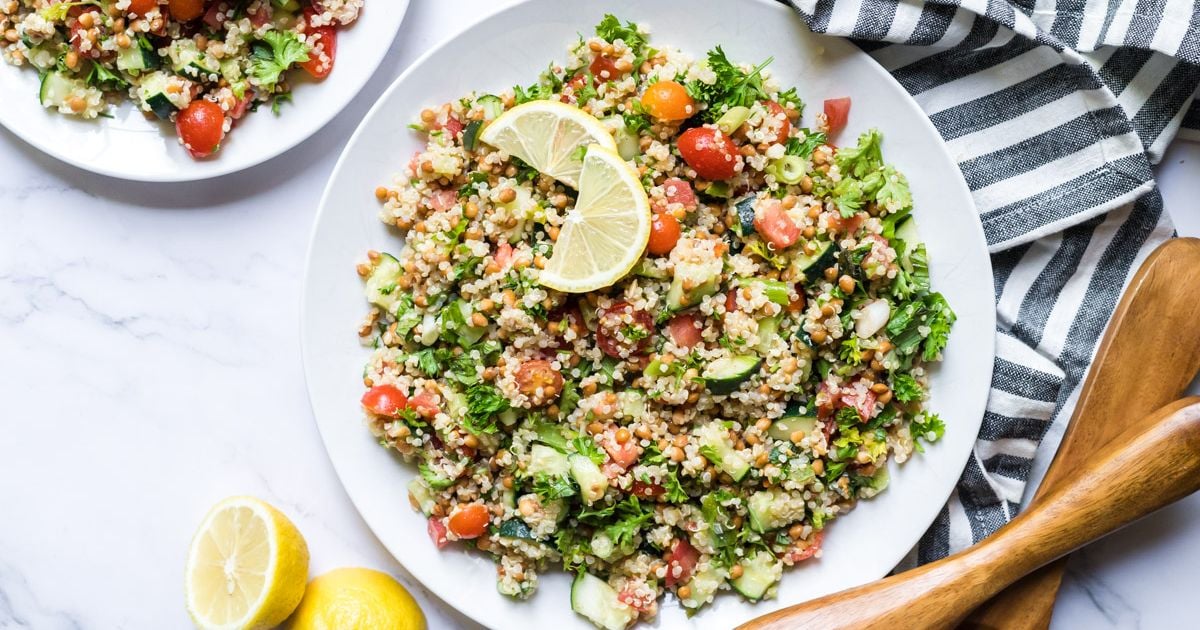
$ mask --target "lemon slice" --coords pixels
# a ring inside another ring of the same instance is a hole
[[[596,118],[573,106],[554,101],[540,100],[519,105],[507,111],[486,127],[480,136],[480,140],[522,160],[541,173],[548,175],[573,188],[578,188],[581,168],[580,149],[596,143],[616,152],[617,145],[610,131]]]
[[[615,150],[593,144],[587,149],[579,179],[579,196],[575,207],[566,216],[552,255],[539,277],[543,286],[569,293],[581,293],[612,285],[627,274],[641,258],[647,245],[651,228],[651,210],[647,195],[635,171]]]
[[[210,510],[192,541],[186,568],[186,594],[188,610],[196,626],[207,629],[266,628],[281,624],[298,605],[304,593],[308,570],[309,554],[306,543],[298,530],[282,513],[260,500],[249,497],[232,497],[220,502]]]

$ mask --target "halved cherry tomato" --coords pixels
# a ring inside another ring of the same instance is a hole
[[[224,137],[225,114],[220,106],[208,100],[199,99],[193,101],[176,116],[177,132],[190,154],[196,158],[207,157],[216,151]]]
[[[646,112],[658,120],[669,122],[685,120],[695,114],[695,103],[684,86],[674,81],[664,80],[648,86],[641,99],[641,103]]]
[[[204,0],[169,0],[168,4],[170,13],[172,19],[182,22],[187,22],[199,18],[204,15],[206,10]]]
[[[785,249],[798,241],[802,230],[789,216],[778,199],[768,199],[759,203],[755,213],[754,224],[755,230],[778,249]]]
[[[515,378],[519,390],[529,398],[531,404],[541,406],[556,398],[563,388],[564,379],[561,373],[553,367],[550,361],[541,359],[522,362],[516,373]]]
[[[693,189],[688,181],[678,178],[673,177],[665,180],[662,184],[668,204],[678,203],[683,205],[686,210],[694,210],[697,206],[697,198]]]
[[[472,503],[467,505],[456,508],[449,517],[449,530],[461,539],[469,539],[476,538],[484,533],[490,520],[490,511],[482,503]]]
[[[597,54],[589,66],[589,72],[592,74],[594,83],[597,86],[606,82],[618,79],[623,73],[618,70],[614,62],[606,56]]]
[[[686,131],[678,138],[677,145],[684,160],[702,178],[710,180],[723,180],[731,178],[736,174],[736,168],[740,158],[737,148],[729,137],[718,130],[710,127],[697,127]]]
[[[596,335],[599,348],[608,356],[620,359],[642,354],[649,347],[654,329],[653,319],[649,313],[635,308],[627,302],[621,300],[599,313]]]
[[[141,16],[149,12],[158,6],[157,0],[131,0],[128,7],[127,12],[133,14]]]
[[[334,67],[337,53],[337,29],[331,25],[314,26],[313,19],[317,12],[311,7],[307,7],[304,13],[307,25],[306,32],[310,47],[308,54],[309,61],[298,64],[315,79],[323,79],[331,73]]]
[[[651,232],[647,247],[649,253],[659,256],[668,255],[673,249],[681,236],[681,228],[677,219],[668,212],[655,212],[652,217]]]
[[[425,418],[432,418],[441,412],[437,396],[428,390],[422,389],[411,397],[406,404],[407,408],[414,410],[419,415]]]
[[[781,144],[786,142],[790,134],[791,128],[791,124],[786,111],[778,102],[771,100],[764,103],[771,117],[779,121],[779,130],[773,142]]]
[[[824,100],[824,111],[829,128],[828,135],[832,137],[842,130],[847,124],[849,111],[851,106],[851,100],[848,96],[842,98],[830,99]]]
[[[698,325],[701,319],[692,313],[684,313],[675,316],[667,324],[668,333],[676,346],[689,349],[702,341],[701,329]]]
[[[394,386],[385,384],[375,386],[365,392],[361,399],[361,403],[369,412],[382,416],[394,416],[401,410],[408,406],[408,400],[404,393]]]
[[[653,499],[665,494],[666,490],[662,485],[643,482],[639,480],[635,480],[632,485],[631,490],[631,494],[640,498]]]
[[[685,539],[680,537],[664,557],[667,563],[667,569],[664,583],[669,587],[679,584],[683,584],[689,581],[700,557],[700,553]]]
[[[447,531],[446,527],[441,518],[433,517],[428,520],[427,529],[430,538],[438,549],[442,549],[448,544]]]

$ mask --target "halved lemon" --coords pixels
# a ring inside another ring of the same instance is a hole
[[[487,126],[480,136],[480,140],[522,160],[541,173],[548,175],[573,188],[578,188],[582,165],[580,150],[595,143],[616,152],[617,145],[610,131],[596,118],[573,106],[555,101],[539,100],[519,105],[507,111]]]
[[[220,502],[210,510],[192,541],[186,568],[186,594],[188,611],[197,626],[204,629],[267,628],[279,625],[294,611],[304,594],[308,571],[309,553],[303,537],[287,517],[266,503],[251,497],[231,497]]]
[[[651,212],[649,200],[635,170],[613,149],[593,144],[587,148],[579,178],[579,193],[576,205],[566,216],[552,255],[539,277],[543,286],[569,293],[581,293],[612,285],[630,272],[642,256],[647,245],[651,229]]]

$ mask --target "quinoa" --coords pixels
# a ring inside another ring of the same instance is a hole
[[[718,46],[700,61],[670,46],[647,46],[647,29],[606,16],[595,36],[578,41],[532,85],[494,95],[475,93],[421,111],[412,126],[426,140],[392,183],[377,188],[381,220],[403,232],[406,245],[395,255],[371,251],[357,267],[372,306],[358,333],[372,353],[364,372],[366,423],[383,446],[397,451],[420,472],[408,488],[414,507],[426,517],[435,544],[469,544],[496,559],[499,592],[522,599],[533,595],[539,574],[557,567],[598,577],[614,595],[609,607],[634,619],[651,619],[666,592],[695,610],[729,587],[754,600],[771,596],[784,569],[821,555],[822,536],[832,521],[887,487],[889,461],[904,462],[943,433],[941,418],[924,407],[930,385],[924,365],[940,360],[955,314],[930,284],[926,250],[916,237],[912,200],[904,175],[883,161],[881,133],[873,129],[836,149],[829,139],[840,131],[824,114],[807,118],[797,89],[783,89],[765,66],[732,63]],[[577,192],[476,139],[480,129],[505,110],[541,98],[579,107],[609,126],[646,189],[659,225],[635,270],[607,289],[566,295],[538,282]],[[697,132],[732,150],[706,163],[688,143]],[[686,100],[681,119],[667,116],[651,90]]]

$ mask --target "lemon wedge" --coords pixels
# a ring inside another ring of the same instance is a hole
[[[424,614],[407,590],[389,575],[378,571],[361,568],[345,568],[331,571],[314,579],[310,584],[299,607],[286,625],[286,630],[424,630],[427,626]]]
[[[567,293],[581,293],[612,285],[626,275],[641,258],[647,245],[651,229],[651,212],[649,200],[635,170],[613,149],[598,145],[587,147],[579,177],[579,193],[576,205],[566,216],[552,255],[539,277],[540,284]]]
[[[186,568],[186,595],[188,611],[197,627],[208,629],[252,629],[273,627],[283,622],[297,606],[303,596],[307,579],[309,552],[303,537],[287,517],[266,503],[251,497],[233,497],[223,500],[209,511],[192,541]]]
[[[539,100],[518,105],[504,113],[486,127],[480,136],[480,140],[522,160],[541,173],[548,175],[573,188],[578,188],[582,166],[581,149],[596,144],[617,152],[616,142],[607,127],[596,118],[573,106],[555,101]]]

